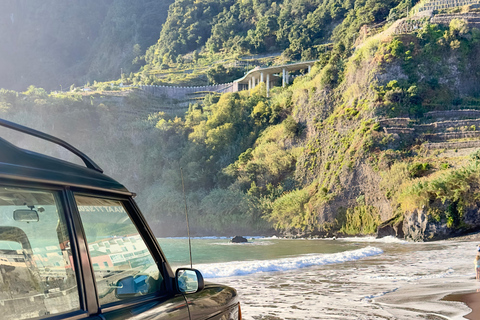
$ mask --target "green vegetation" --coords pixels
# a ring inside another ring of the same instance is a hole
[[[154,84],[205,85],[207,81],[206,74],[213,66],[222,65],[227,69],[237,61],[244,61],[248,67],[250,60],[241,58],[250,55],[261,55],[250,61],[269,65],[281,62],[316,59],[321,55],[327,55],[332,39],[348,52],[362,25],[380,23],[393,14],[396,18],[406,5],[411,5],[410,0],[368,1],[313,0],[251,1],[225,0],[220,1],[200,0],[137,1],[133,4],[124,0],[112,0],[86,4],[59,4],[55,1],[50,0],[41,4],[14,4],[7,2],[0,4],[0,11],[12,13],[10,21],[5,22],[5,36],[0,48],[5,53],[0,68],[3,75],[0,87],[22,90],[31,84],[53,90],[65,89],[71,86],[83,86],[89,81],[104,81],[115,78],[129,84]],[[45,16],[49,18],[48,23],[44,23]],[[274,55],[264,59],[262,55]],[[22,74],[25,81],[16,74]],[[15,39],[22,39],[21,44]]]
[[[237,68],[226,68],[222,65],[218,65],[215,67],[210,69],[207,73],[207,77],[209,81],[209,83],[214,84],[218,84],[232,82],[232,81],[240,78],[244,75],[241,69]]]
[[[417,208],[425,208],[435,221],[445,221],[448,227],[452,228],[461,226],[465,213],[468,209],[475,208],[480,198],[479,193],[480,165],[476,160],[470,164],[456,170],[452,170],[445,174],[430,179],[419,181],[404,189],[399,199],[399,202],[403,211],[411,211]]]
[[[468,28],[465,22],[454,18],[451,22],[449,27],[445,27],[426,23],[417,33],[404,35],[396,37],[389,43],[383,44],[378,56],[385,66],[394,64],[401,66],[404,76],[400,79],[391,81],[387,84],[376,87],[376,98],[383,106],[382,114],[391,117],[407,116],[416,117],[422,116],[424,112],[435,110],[442,110],[451,105],[462,105],[465,94],[454,90],[456,86],[454,77],[450,80],[439,82],[451,71],[446,60],[455,61],[458,73],[463,77],[469,76],[472,82],[476,80],[480,70],[477,54],[480,47],[480,30]],[[475,95],[479,92],[471,92]]]
[[[345,234],[350,235],[366,235],[375,233],[377,230],[377,228],[381,221],[378,211],[375,207],[362,205],[363,206],[356,206],[352,208],[348,208],[347,210],[340,210],[339,214],[337,218],[337,223],[340,227],[339,231]]]
[[[294,158],[272,144],[270,140],[265,140],[265,150],[255,149],[251,156],[244,151],[252,147],[259,134],[270,124],[280,124],[283,119],[265,97],[265,88],[259,85],[251,96],[246,92],[222,95],[219,100],[209,98],[210,103],[200,108],[191,107],[183,118],[161,112],[152,113],[147,117],[150,110],[169,103],[131,92],[119,96],[94,93],[89,95],[71,94],[48,94],[45,90],[31,86],[27,91],[21,93],[5,90],[0,91],[0,104],[2,108],[2,117],[23,123],[32,124],[35,128],[49,132],[53,124],[58,135],[84,150],[102,166],[108,166],[110,174],[127,181],[127,185],[143,190],[140,202],[147,204],[144,209],[152,218],[156,227],[166,234],[174,235],[182,231],[183,202],[180,167],[184,170],[186,191],[195,232],[226,234],[245,231],[252,232],[269,231],[270,225],[262,218],[264,206],[269,206],[251,186],[251,182],[258,182],[262,193],[275,194],[278,182],[273,177],[293,168]],[[244,172],[251,175],[250,167],[256,167],[253,172],[264,172],[264,178],[254,178],[247,184],[238,183],[227,189],[238,173],[232,170],[232,175],[220,171],[239,158],[248,164]],[[78,118],[89,119],[79,131],[72,132],[69,128],[76,127]],[[171,229],[159,224],[163,217],[172,224]],[[291,135],[293,129],[290,123],[284,135]],[[265,158],[260,152],[271,154],[273,158]],[[122,175],[126,171],[136,174],[130,177]],[[133,110],[144,117],[131,116]],[[286,162],[277,163],[284,157]],[[269,160],[255,163],[258,159]],[[142,154],[141,160],[136,156]]]
[[[275,223],[275,228],[288,231],[294,229],[303,231],[307,228],[310,228],[314,222],[315,217],[306,207],[309,197],[307,190],[295,190],[284,195],[273,204],[272,212],[269,216],[269,220]]]
[[[408,166],[408,170],[409,174],[412,178],[416,178],[421,177],[427,174],[428,174],[428,172],[431,168],[432,166],[428,163],[413,163]]]
[[[162,84],[149,76],[162,78],[166,71],[194,70],[187,79],[195,86],[212,64],[228,65],[240,60],[242,56],[254,54],[258,56],[261,64],[268,65],[290,61],[319,59],[331,62],[325,72],[324,81],[333,84],[338,81],[337,77],[342,68],[342,53],[349,52],[356,34],[363,25],[382,22],[391,12],[401,10],[407,5],[413,5],[408,1],[381,1],[377,0],[365,1],[313,0],[304,1],[296,0],[283,0],[279,2],[273,2],[269,0],[255,1],[246,1],[226,0],[220,1],[204,0],[200,1],[178,0],[169,8],[169,15],[156,44],[148,49],[144,57],[147,64],[141,71],[141,83]],[[332,38],[337,45],[335,54],[330,52]],[[178,84],[185,83],[179,77],[169,78]],[[273,55],[273,57],[261,59],[262,55]],[[218,83],[210,78],[210,83]]]

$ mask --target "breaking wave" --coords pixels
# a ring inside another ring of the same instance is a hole
[[[379,255],[383,253],[381,249],[369,246],[364,248],[355,250],[329,254],[311,254],[290,258],[284,258],[271,260],[238,261],[210,264],[201,264],[194,266],[200,270],[205,278],[213,278],[235,276],[246,275],[265,272],[286,271],[298,269],[307,267],[316,266],[353,261],[372,256]]]

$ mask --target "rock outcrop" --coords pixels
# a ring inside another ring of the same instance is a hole
[[[423,209],[416,209],[411,213],[405,215],[403,226],[404,237],[408,240],[419,241],[441,240],[462,234],[469,231],[477,230],[480,225],[480,205],[478,204],[471,208],[467,209],[463,218],[463,222],[460,226],[454,227],[447,227],[446,221],[429,221],[427,214],[425,213]]]
[[[404,238],[403,224],[403,220],[399,220],[395,217],[391,219],[386,221],[379,226],[377,230],[377,238],[382,238],[387,236],[391,236],[399,238]]]
[[[230,240],[232,241],[230,242],[235,243],[245,243],[249,241],[245,238],[241,236],[236,236]]]

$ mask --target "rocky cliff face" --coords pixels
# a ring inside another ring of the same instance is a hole
[[[480,50],[473,43],[465,43],[471,36],[468,29],[436,30],[434,26],[429,35],[402,35],[371,42],[359,47],[348,63],[341,84],[334,86],[324,84],[326,70],[320,71],[313,81],[315,88],[294,90],[292,95],[293,117],[304,126],[304,151],[298,158],[295,176],[311,189],[308,209],[316,213],[318,229],[326,225],[340,227],[341,213],[348,209],[356,210],[357,216],[346,217],[362,222],[366,219],[362,214],[373,207],[381,221],[388,222],[393,216],[404,215],[403,219],[380,225],[378,236],[392,235],[416,241],[425,241],[447,238],[480,227],[479,206],[436,193],[428,195],[412,192],[411,197],[425,197],[436,203],[441,199],[447,205],[438,205],[434,213],[431,207],[418,207],[404,211],[402,202],[408,201],[401,194],[413,185],[437,179],[465,167],[478,137],[476,112],[454,119],[450,117],[443,128],[438,123],[446,120],[433,114],[454,110],[465,115],[464,109],[478,109],[478,91],[472,84],[477,83],[476,76],[470,77],[468,70],[476,70],[479,66],[473,53]],[[433,59],[428,57],[429,37],[435,33],[440,36],[439,51]],[[448,204],[460,205],[454,222],[450,221]],[[466,183],[467,194],[474,194],[476,189],[467,178]],[[389,130],[383,130],[381,123],[390,118]],[[464,47],[470,58],[459,54],[459,49]],[[396,127],[402,127],[408,133],[415,129],[419,134],[407,134]],[[396,122],[409,118],[412,123],[402,124]],[[473,105],[460,105],[464,101],[475,101]],[[458,143],[458,136],[468,140]],[[394,51],[403,46],[404,52]],[[420,91],[422,96],[414,96]]]
[[[480,206],[476,206],[468,209],[464,218],[464,225],[460,228],[449,228],[446,222],[439,222],[431,221],[423,208],[406,213],[403,223],[403,231],[405,239],[415,241],[425,241],[446,239],[455,236],[457,236],[469,231],[473,231],[478,229],[480,225]],[[393,234],[385,234],[389,236]]]

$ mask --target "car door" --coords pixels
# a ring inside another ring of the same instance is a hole
[[[3,179],[0,185],[0,313],[2,319],[16,320],[27,319],[85,319],[89,317],[83,294],[83,286],[79,284],[82,278],[82,271],[77,263],[75,246],[72,246],[71,229],[70,221],[67,217],[65,207],[65,194],[62,189],[39,185],[34,187],[30,184],[8,184]]]
[[[89,264],[92,272],[98,308],[98,314],[105,320],[134,319],[138,320],[145,319],[158,320],[162,319],[185,320],[190,318],[187,304],[184,296],[177,293],[173,287],[173,275],[165,260],[157,243],[135,204],[130,198],[107,195],[74,190],[71,196],[77,229],[84,239],[88,253]]]

